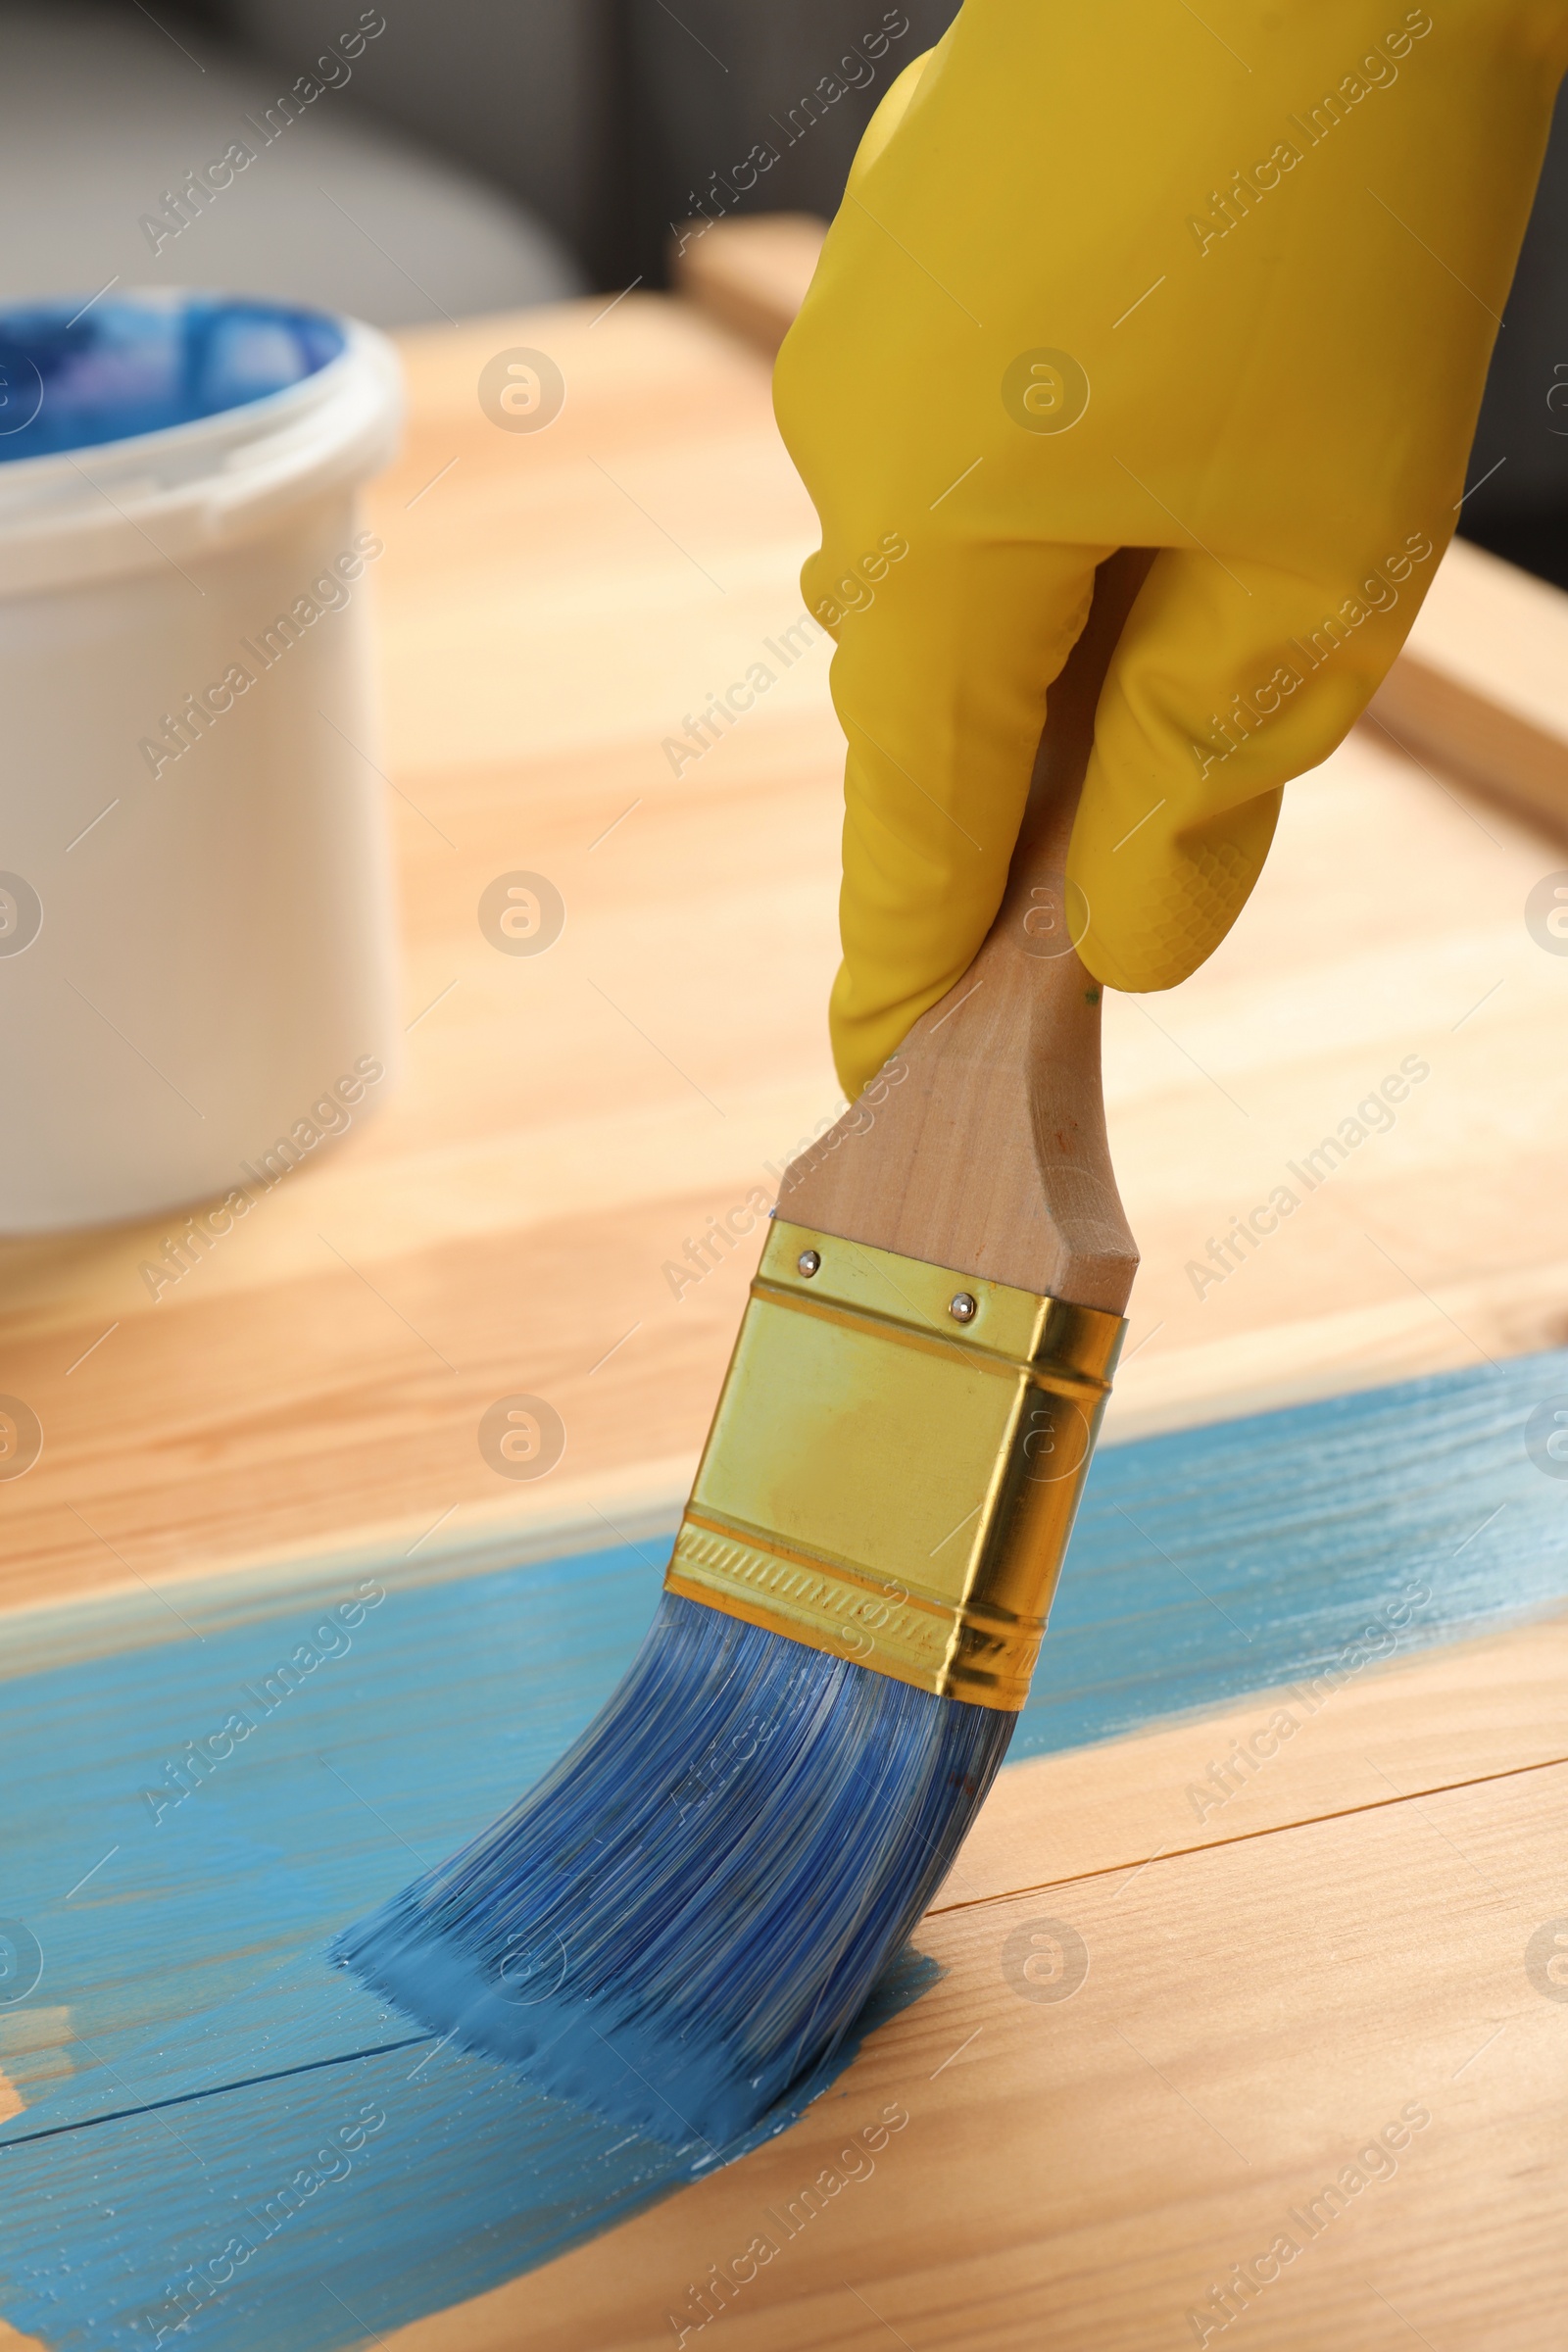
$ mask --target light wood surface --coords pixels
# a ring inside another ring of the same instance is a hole
[[[943,1909],[1195,1852],[1203,1848],[1568,1760],[1568,1620],[1565,1616],[1518,1633],[1452,1644],[1327,1690],[1311,1681],[1252,1694],[1245,1702],[1109,1742],[1020,1762],[1002,1776],[934,1909]]]
[[[1000,1786],[1020,1838],[994,1886],[994,1804],[915,1941],[947,1971],[933,1991],[875,2034],[835,2090],[781,2140],[534,2276],[395,2333],[398,2352],[638,2351],[678,2341],[670,2314],[696,2320],[688,2295],[765,2232],[779,2250],[723,2310],[723,2340],[744,2352],[866,2352],[897,2337],[916,2352],[1067,2345],[1149,2352],[1203,2341],[1188,2315],[1286,2232],[1301,2250],[1255,2292],[1245,2337],[1277,2352],[1392,2352],[1422,2339],[1444,2352],[1551,2352],[1568,2270],[1556,2222],[1566,2186],[1561,2004],[1543,1997],[1524,1970],[1529,1938],[1560,1910],[1560,1822],[1568,1791],[1560,1629],[1546,1674],[1522,1679],[1511,1644],[1478,1644],[1378,1679],[1391,1714],[1368,1688],[1328,1702],[1313,1762],[1280,1755],[1281,1783],[1203,1848],[1160,1849],[1173,1825],[1154,1797],[1267,1718],[1263,1709],[1023,1767]],[[1410,1719],[1426,1718],[1456,1658],[1474,1664],[1444,1695],[1459,1701],[1454,1786],[1402,1779]],[[1412,2104],[1430,2117],[1396,2153],[1397,2170],[1320,2205],[1316,2233],[1297,2217]],[[1061,1928],[1082,1943],[1088,1972],[1065,1999],[1033,1998],[1021,1959],[1038,1949],[1044,1985],[1071,1949]],[[846,2144],[893,2104],[908,2117],[866,2174]],[[823,2168],[840,2182],[788,2236]]]
[[[797,579],[813,519],[773,429],[764,363],[677,305],[632,295],[602,316],[590,305],[404,338],[414,412],[406,457],[375,492],[393,820],[401,856],[408,1076],[383,1107],[310,1161],[156,1302],[136,1270],[176,1221],[0,1245],[5,1384],[42,1418],[43,1458],[0,1489],[0,1602],[17,1603],[366,1544],[441,1550],[604,1478],[678,1504],[722,1375],[757,1243],[712,1249],[699,1280],[685,1250],[744,1205],[839,1114],[823,1013],[834,963],[841,741],[826,691],[826,640],[803,625],[790,663],[763,652],[801,618]],[[1113,1162],[1143,1262],[1106,1436],[1556,1343],[1568,1332],[1560,1172],[1568,1143],[1568,963],[1526,930],[1525,901],[1562,853],[1364,730],[1288,795],[1275,854],[1232,936],[1195,978],[1157,1001],[1110,997],[1104,1008],[1105,1097]],[[504,434],[480,413],[473,387],[487,358],[524,335],[558,355],[571,393],[548,432]],[[485,1407],[518,1391],[550,1397],[567,1424],[565,1458],[537,1491],[497,1478],[476,1444]],[[477,900],[497,874],[547,872],[567,900],[566,931],[544,956],[499,955],[478,929]],[[1287,1174],[1413,1054],[1432,1073],[1314,1192]],[[760,659],[778,676],[744,720],[695,761],[665,753],[710,695]],[[1286,1182],[1298,1209],[1221,1282],[1201,1280],[1209,1241]]]
[[[840,745],[812,632],[743,723],[699,760],[671,760],[689,714],[796,624],[812,518],[773,433],[763,362],[677,305],[635,297],[405,338],[415,410],[408,454],[378,492],[392,812],[402,859],[410,1066],[404,1088],[155,1303],[136,1273],[166,1225],[4,1246],[5,1385],[44,1420],[43,1460],[0,1491],[5,1602],[23,1603],[395,1542],[432,1558],[475,1536],[677,1497],[722,1373],[755,1244],[690,1282],[685,1250],[838,1114],[821,1011],[831,974]],[[1187,2314],[1412,2101],[1432,2119],[1237,2323],[1262,2343],[1544,2352],[1561,2334],[1561,2007],[1525,1976],[1529,1937],[1561,1910],[1563,1630],[1555,1626],[1441,1653],[1340,1692],[1221,1808],[1198,1817],[1189,1790],[1276,1702],[1020,1768],[1005,1779],[919,1939],[949,1972],[783,2140],[533,2277],[398,2334],[400,2347],[601,2347],[674,2343],[668,2315],[892,2101],[910,2119],[724,2314],[734,2346],[1128,2347],[1196,2341]],[[1290,793],[1269,870],[1228,942],[1179,992],[1105,1004],[1104,1058],[1111,1150],[1144,1259],[1109,1435],[1550,1344],[1568,1337],[1568,1249],[1561,1237],[1568,964],[1525,927],[1525,901],[1561,853],[1366,730]],[[1428,1072],[1223,1280],[1194,1281],[1209,1246],[1410,1058]],[[566,1459],[537,1490],[506,1488],[478,1452],[479,1414],[511,1392],[548,1395],[567,1422]],[[473,395],[483,363],[519,340],[558,357],[569,401],[548,433],[500,433]],[[547,872],[567,900],[567,929],[546,956],[501,956],[477,926],[483,887],[514,868]],[[1043,1917],[1069,1925],[1091,1956],[1083,1987],[1059,2004],[1020,1993],[1013,1938]]]

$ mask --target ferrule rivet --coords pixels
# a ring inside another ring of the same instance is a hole
[[[810,1279],[818,1272],[821,1262],[819,1251],[808,1248],[801,1252],[798,1261],[798,1269],[802,1276]]]
[[[978,1310],[977,1299],[968,1292],[958,1292],[950,1302],[949,1311],[955,1320],[961,1324],[967,1324],[973,1320]]]

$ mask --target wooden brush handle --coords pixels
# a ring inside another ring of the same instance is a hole
[[[1052,693],[1026,810],[999,915],[968,971],[913,1027],[896,1055],[828,1135],[785,1170],[777,1213],[793,1223],[1008,1285],[1117,1313],[1124,1312],[1139,1256],[1118,1198],[1106,1141],[1100,1065],[1101,991],[1068,942],[1062,881],[1069,836],[1093,739],[1095,712],[1106,665],[1152,557],[1146,550],[1122,550],[1100,567],[1090,618]]]

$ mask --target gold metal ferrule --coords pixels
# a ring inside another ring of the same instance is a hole
[[[1124,1331],[1120,1318],[774,1220],[665,1579],[666,1589],[923,1690],[1010,1712],[1023,1706]]]

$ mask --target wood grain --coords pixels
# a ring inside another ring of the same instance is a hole
[[[1318,1678],[1259,1691],[1241,1704],[1012,1766],[1002,1776],[932,1910],[941,1910],[1120,1868],[1135,1873],[1149,1862],[1548,1764],[1568,1761],[1568,1616],[1487,1640],[1458,1642],[1328,1690]]]
[[[864,2352],[884,2340],[993,2352],[1058,2343],[1138,2352],[1202,2341],[1188,2314],[1285,2234],[1300,2249],[1248,2299],[1247,2335],[1278,2352],[1430,2343],[1474,2352],[1546,2352],[1557,2344],[1568,2264],[1554,2221],[1568,2180],[1560,2064],[1561,2010],[1528,1982],[1521,1961],[1532,1932],[1559,1906],[1558,1837],[1568,1767],[1558,1765],[1152,1864],[1140,1876],[1099,1874],[930,1918],[917,1939],[948,1971],[933,1992],[878,2034],[837,2087],[783,2139],[541,2273],[394,2334],[400,2352],[490,2352],[525,2339],[533,2352],[634,2352],[674,2343],[691,2293],[764,2233],[779,2249],[723,2306],[724,2340],[741,2352]],[[1020,1974],[1032,1932],[1059,1936],[1061,1924],[1082,1942],[1088,1974],[1067,1999],[1036,2000]],[[891,2112],[908,2117],[866,2167],[851,2140]],[[1319,2229],[1299,2217],[1351,2166],[1364,2184],[1318,2203]],[[1392,2159],[1356,2157],[1390,2128],[1409,2133]]]
[[[413,407],[408,452],[375,493],[393,822],[401,857],[409,1068],[402,1089],[270,1194],[209,1259],[154,1302],[136,1270],[166,1230],[148,1224],[0,1245],[5,1384],[41,1415],[45,1452],[27,1477],[0,1485],[0,1603],[31,1602],[374,1543],[401,1549],[533,1516],[545,1492],[510,1487],[478,1453],[480,1414],[511,1392],[551,1397],[568,1427],[559,1480],[585,1494],[601,1476],[679,1500],[724,1370],[756,1242],[711,1245],[700,1280],[686,1254],[839,1115],[823,1015],[833,966],[842,742],[826,692],[826,641],[804,627],[789,666],[762,651],[801,616],[796,575],[815,526],[772,425],[765,364],[680,306],[637,296],[404,338]],[[1568,1330],[1568,1262],[1558,1202],[1568,1132],[1568,1075],[1549,1043],[1568,1013],[1568,965],[1525,929],[1525,900],[1561,852],[1363,732],[1290,792],[1272,859],[1232,936],[1195,978],[1156,1002],[1111,997],[1102,1010],[1107,1127],[1123,1201],[1144,1255],[1106,1437],[1556,1343]],[[473,388],[486,359],[523,337],[559,356],[571,394],[548,432],[504,434],[481,414]],[[545,956],[500,956],[478,930],[477,900],[495,875],[521,868],[549,873],[567,899],[566,932]],[[1286,1175],[1413,1053],[1432,1075],[1312,1193]],[[672,773],[684,716],[759,658],[779,674],[741,725]],[[1290,1180],[1299,1208],[1221,1282],[1201,1281],[1209,1241]]]
[[[392,815],[402,859],[410,1067],[402,1092],[276,1191],[214,1256],[155,1304],[136,1272],[163,1229],[125,1228],[3,1248],[5,1381],[45,1422],[44,1458],[1,1491],[3,1602],[159,1588],[287,1555],[314,1591],[333,1556],[540,1536],[553,1508],[649,1511],[701,1443],[740,1308],[751,1250],[711,1248],[699,1280],[685,1251],[838,1115],[821,1013],[831,973],[840,755],[820,642],[805,637],[752,714],[699,759],[671,759],[691,713],[795,623],[813,520],[773,433],[762,361],[678,306],[637,296],[405,338],[415,416],[406,458],[378,490]],[[413,2348],[670,2344],[669,2315],[894,2100],[909,2114],[866,2178],[844,2181],[723,2316],[735,2347],[1080,2345],[1131,2352],[1197,2340],[1186,2313],[1411,2100],[1433,2120],[1273,2283],[1245,2323],[1274,2352],[1335,2343],[1542,2352],[1561,2334],[1561,2014],[1524,1973],[1529,1937],[1561,1910],[1562,1627],[1435,1654],[1342,1690],[1200,1821],[1189,1792],[1274,1710],[1272,1693],[1209,1719],[1022,1766],[1005,1778],[921,1938],[949,1971],[786,2138],[545,2271],[398,2334]],[[1568,1330],[1560,1174],[1568,1133],[1560,1034],[1568,965],[1526,928],[1524,904],[1561,850],[1368,734],[1292,789],[1268,871],[1234,932],[1204,971],[1158,1003],[1104,1006],[1106,1127],[1143,1261],[1111,1435],[1561,1342]],[[1221,1271],[1208,1250],[1411,1058],[1429,1066],[1260,1243]],[[552,1482],[514,1493],[479,1455],[479,1413],[521,1390],[558,1401],[569,1443]],[[569,401],[546,434],[499,433],[473,393],[483,363],[520,340],[559,358]],[[567,930],[545,957],[503,956],[477,927],[482,889],[514,868],[548,872],[567,900]],[[1089,1949],[1089,1977],[1066,2002],[1026,1998],[1003,1956],[1042,1917],[1066,1922]]]
[[[516,2245],[553,2200],[536,2185],[541,2120],[504,2071],[403,2053],[289,2085],[214,2092],[276,2067],[385,2043],[387,2021],[319,1964],[321,1931],[359,1905],[375,1874],[406,1868],[400,1836],[427,1856],[453,1841],[453,1805],[489,1810],[558,1743],[575,1612],[564,1609],[554,1644],[538,1616],[541,1578],[509,1579],[532,1615],[518,1625],[487,1595],[394,1595],[310,1699],[293,1698],[257,1739],[258,1779],[220,1779],[155,1831],[104,1813],[138,1742],[178,1723],[216,1719],[220,1694],[243,1666],[251,1683],[287,1645],[282,1625],[85,1678],[72,1695],[20,1692],[19,1755],[55,1741],[62,1759],[22,1829],[21,1879],[32,1884],[42,1805],[61,1815],[60,1859],[94,1829],[128,1843],[89,1890],[73,1966],[68,1919],[38,1920],[56,1971],[56,2004],[0,2015],[0,2057],[31,2131],[196,2090],[196,2104],[7,2151],[8,2203],[19,2245],[31,2253],[43,2214],[70,2216],[59,2257],[106,2280],[100,2309],[155,2308],[183,2267],[160,2232],[180,2222],[183,2257],[210,2251],[215,2194],[256,2206],[311,2145],[313,2113],[337,2119],[373,2094],[395,2115],[395,2176],[379,2156],[368,2185],[376,2212],[433,2200],[436,2231],[420,2220],[427,2256],[462,2292],[466,2232]],[[1191,1913],[1178,1873],[1212,1858],[1170,1846],[1188,1780],[1288,1701],[1302,1712],[1298,1734],[1202,1826],[1201,1838],[1257,1857],[1296,1822],[1357,1821],[1376,1838],[1396,1813],[1448,1864],[1462,1913],[1471,1870],[1491,1867],[1427,1800],[1451,1797],[1456,1768],[1473,1784],[1561,1762],[1565,1740],[1562,1625],[1508,1642],[1462,1644],[1382,1677],[1364,1676],[1310,1708],[1285,1690],[1219,1721],[1182,1725],[1009,1772],[940,1901],[944,1913],[920,1932],[956,1979],[965,1951],[997,1947],[1026,1921],[1063,1920],[1090,1944],[1090,1984],[1057,2013],[1012,1989],[1012,2004],[986,2010],[987,1979],[959,1983],[967,2013],[929,2056],[913,2011],[872,2037],[861,2060],[775,2152],[806,2163],[778,2211],[818,2172],[820,2135],[842,2131],[865,2084],[916,2076],[933,2148],[951,2145],[984,2180],[990,2155],[975,2143],[970,2065],[1001,2035],[992,2223],[1016,2234],[1040,2224],[1034,2167],[1076,2167],[1084,2119],[1056,2105],[1077,2045],[1054,2046],[1031,2074],[1031,2035],[1057,2014],[1070,2024],[1113,1954],[1106,1929],[1154,1943]],[[388,2339],[404,2314],[365,2300],[381,2241],[361,2181],[305,2246],[294,2234],[268,2255],[267,2293],[292,2314],[322,2265],[341,2298]],[[1208,2114],[1207,2068],[1235,2094],[1250,2064],[1266,2089],[1273,2060],[1220,2017],[1204,2032],[1196,1981],[1185,2011],[1135,1983],[1132,2005],[1198,2039],[1179,2088]],[[1403,1932],[1408,1874],[1384,1847],[1376,1874],[1352,1861],[1338,1916],[1367,1953]],[[596,2246],[597,2266],[639,2310],[664,2290],[668,2248],[682,2249],[684,2196],[617,2268],[622,2235]],[[1266,1854],[1259,1868],[1214,1887],[1209,1936],[1266,1948],[1278,1886]],[[967,2248],[945,2225],[941,2197],[971,2192],[969,2180],[942,2185],[930,2145],[931,2171],[914,2184],[928,2271],[956,2297],[966,2292]],[[1335,2088],[1342,2068],[1320,1970],[1272,1988],[1280,2032],[1308,2036]],[[816,2218],[792,2256],[793,2308],[834,2286],[840,2249]],[[616,2315],[582,2293],[569,2258],[564,2295],[540,2278],[544,2309],[576,2315],[587,2341],[617,2342]],[[495,2318],[532,2340],[523,2281],[508,2301],[483,2299],[447,2340],[492,2342]],[[1462,1956],[1477,2005],[1512,1991],[1522,1944]],[[1189,2214],[1155,2115],[1152,2159],[1173,2243]],[[1090,2220],[1121,2215],[1091,2143]],[[163,2217],[172,2150],[203,2182]],[[575,2186],[591,2212],[620,2185],[605,2162]],[[1470,2235],[1478,2260],[1491,2260],[1497,2238],[1483,2201]],[[1117,2029],[1172,2071],[1120,2009]],[[954,2315],[944,2340],[989,2342]],[[398,1690],[422,1691],[399,1737]],[[318,1866],[298,1850],[298,1825],[308,1820]],[[82,2311],[79,2280],[61,2310]]]

